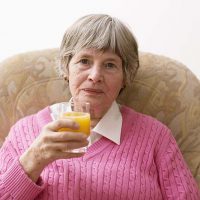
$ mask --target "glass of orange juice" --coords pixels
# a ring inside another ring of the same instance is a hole
[[[74,121],[78,123],[79,125],[79,129],[73,130],[75,129],[66,128],[62,128],[58,130],[60,131],[68,131],[76,133],[76,132],[80,132],[87,135],[88,136],[88,140],[90,140],[90,126],[91,122],[90,117],[90,103],[88,102],[84,102],[80,101],[76,102],[70,101],[72,102],[63,102],[59,104],[59,118],[62,119],[69,119]],[[82,147],[82,148],[70,150],[70,152],[86,152],[87,148],[88,147]]]

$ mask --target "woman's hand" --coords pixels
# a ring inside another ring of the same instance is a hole
[[[82,156],[85,153],[71,153],[66,151],[70,150],[80,148],[88,145],[87,137],[88,136],[82,133],[64,132],[58,132],[59,128],[64,128],[77,129],[78,125],[77,123],[67,119],[59,119],[48,124],[43,128],[40,134],[26,151],[20,158],[20,162],[25,171],[30,178],[35,182],[37,181],[43,169],[50,163],[58,159],[65,159]]]

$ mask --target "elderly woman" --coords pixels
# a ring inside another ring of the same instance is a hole
[[[58,131],[63,128],[77,129],[79,125],[72,120],[62,119],[52,120],[51,113],[56,114],[56,104],[45,108],[36,114],[24,118],[19,121],[11,128],[10,133],[0,151],[0,199],[18,199],[22,200],[41,199],[104,199],[152,199],[156,200],[167,199],[200,199],[198,187],[193,178],[169,129],[161,123],[151,117],[138,113],[128,107],[116,104],[116,99],[125,86],[131,83],[139,67],[137,43],[131,31],[120,21],[107,15],[88,15],[80,19],[67,29],[60,48],[60,63],[59,70],[64,79],[68,81],[72,99],[89,102],[91,107],[91,130],[93,139],[86,152],[77,152],[69,151],[88,145],[87,136],[80,132],[75,134],[71,131]]]

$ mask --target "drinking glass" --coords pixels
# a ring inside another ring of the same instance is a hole
[[[91,122],[90,117],[90,103],[88,102],[79,101],[77,102],[69,101],[71,102],[63,102],[59,104],[58,105],[59,119],[70,119],[78,123],[79,124],[79,128],[75,130],[74,129],[66,128],[60,128],[59,131],[68,131],[76,133],[76,132],[80,132],[87,135],[88,136],[88,140],[90,143],[90,126]],[[81,148],[69,150],[66,151],[76,153],[81,152],[85,152],[87,151],[87,147],[81,147]]]

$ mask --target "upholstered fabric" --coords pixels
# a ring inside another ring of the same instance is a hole
[[[130,87],[126,87],[118,100],[121,103],[132,107],[136,110],[150,115],[158,119],[168,126],[172,131],[191,170],[200,187],[200,96],[200,81],[182,64],[176,61],[166,57],[147,53],[140,53],[140,68],[135,80]],[[33,52],[29,52],[11,57],[0,63],[0,105],[0,143],[2,143],[10,128],[19,118],[34,113],[48,105],[58,102],[69,100],[70,96],[66,82],[59,78],[56,72],[56,62],[58,53],[58,49],[49,49]]]

